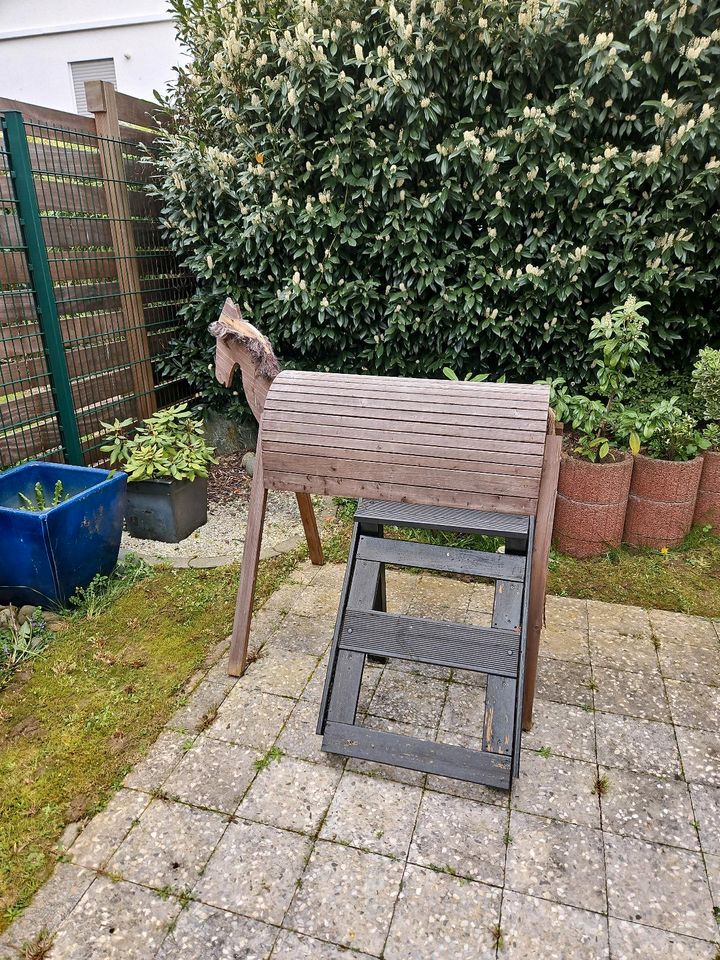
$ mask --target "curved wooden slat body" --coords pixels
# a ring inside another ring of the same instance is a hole
[[[492,511],[534,516],[537,510],[549,413],[549,388],[511,384],[487,384],[284,371],[274,380],[265,400],[262,422],[262,455],[266,488]]]

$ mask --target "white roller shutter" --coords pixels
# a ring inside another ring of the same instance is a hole
[[[97,80],[110,81],[116,88],[116,76],[113,58],[70,62],[71,74],[77,110],[78,114],[89,115],[85,93],[85,82],[91,80]]]

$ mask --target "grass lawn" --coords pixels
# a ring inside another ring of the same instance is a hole
[[[181,702],[188,681],[205,663],[209,652],[230,632],[238,574],[237,566],[212,570],[157,570],[130,586],[120,580],[108,591],[91,591],[84,604],[52,638],[47,648],[0,691],[0,933],[24,906],[55,864],[54,846],[66,825],[102,808]],[[304,553],[297,551],[261,563],[257,603],[261,604],[290,573]]]
[[[720,539],[696,528],[682,546],[664,554],[649,550],[633,550],[623,547],[596,558],[580,561],[555,553],[551,554],[548,590],[552,594],[675,611],[712,618],[720,618]]]

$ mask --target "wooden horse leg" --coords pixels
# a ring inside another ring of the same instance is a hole
[[[324,557],[315,515],[310,495],[306,493],[297,493],[296,496],[300,514],[308,546],[311,563],[315,565],[324,565]]]
[[[548,435],[546,439],[536,521],[531,571],[531,583],[528,610],[527,641],[523,695],[523,728],[526,732],[531,729],[541,630],[543,623],[548,564],[553,524],[562,442],[561,436]]]
[[[252,482],[244,547],[239,586],[237,596],[229,659],[228,672],[230,676],[241,676],[245,670],[254,596],[261,544],[267,496],[265,487],[261,457],[258,454]]]

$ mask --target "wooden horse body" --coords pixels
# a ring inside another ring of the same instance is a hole
[[[525,679],[525,726],[530,723],[560,451],[547,387],[512,384],[473,383],[290,371],[280,372],[269,342],[252,326],[244,323],[229,300],[220,321],[210,329],[218,338],[216,361],[217,378],[228,385],[237,366],[241,367],[246,394],[261,424],[230,658],[229,673],[239,676],[244,670],[267,490],[293,490],[311,512],[312,524],[304,522],[309,544],[318,535],[309,501],[310,494],[339,495],[451,508],[465,508],[534,518],[535,533],[528,615],[528,640]]]

